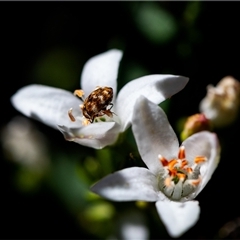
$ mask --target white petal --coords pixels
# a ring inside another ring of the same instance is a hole
[[[190,201],[182,203],[181,202],[165,201],[159,201],[157,202],[156,203],[156,207],[162,221],[166,227],[167,230],[170,236],[175,238],[180,236],[183,234],[193,226],[194,226],[197,221],[199,218],[200,210],[199,203],[196,201]]]
[[[73,108],[73,115],[79,115],[81,114],[79,106],[82,102],[70,92],[60,89],[52,87],[40,85],[30,85],[20,89],[12,96],[11,101],[14,107],[19,111],[27,116],[38,120],[52,127],[57,129],[57,124],[74,127],[80,124],[78,122],[74,123],[70,121],[68,114],[68,109]]]
[[[188,81],[188,78],[180,76],[168,75],[148,75],[131,81],[124,86],[120,91],[117,97],[116,104],[116,112],[121,119],[122,125],[122,132],[129,126],[131,122],[134,105],[136,100],[141,94],[153,102],[157,104],[170,97],[184,88]]]
[[[186,154],[186,159],[190,161],[193,161],[196,156],[203,156],[207,157],[207,161],[201,165],[200,171],[201,173],[201,177],[202,179],[198,189],[194,194],[195,195],[191,197],[196,197],[196,196],[205,186],[210,179],[217,166],[219,162],[220,156],[220,147],[216,133],[212,133],[207,131],[203,131],[192,135],[188,138],[181,144],[185,146]]]
[[[122,51],[115,49],[113,49],[93,57],[86,62],[83,69],[81,79],[81,88],[84,90],[86,98],[97,86],[105,86],[112,87],[113,89],[114,94],[116,95],[117,85],[117,79],[119,64],[122,57]]]
[[[62,132],[66,140],[71,141],[73,141],[79,144],[97,149],[101,149],[106,146],[109,145],[113,144],[117,139],[118,135],[119,135],[120,125],[114,122],[97,122],[99,123],[94,123],[89,125],[78,128],[68,128],[65,126],[58,126],[60,131]]]
[[[91,187],[91,190],[101,196],[111,200],[118,201],[133,201],[137,200],[148,201],[155,201],[159,199],[158,194],[157,180],[156,176],[151,173],[148,169],[144,168],[134,167],[124,169],[109,175],[105,177],[101,180]]]
[[[162,165],[158,158],[159,153],[164,157],[169,160],[175,157],[178,152],[179,144],[175,133],[169,123],[166,115],[162,109],[157,105],[153,103],[144,97],[142,96],[137,99],[134,109],[132,128],[135,139],[141,156],[143,160],[148,167],[153,173],[157,174],[162,167]]]

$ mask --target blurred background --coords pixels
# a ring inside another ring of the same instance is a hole
[[[84,64],[89,58],[113,48],[121,49],[124,53],[119,70],[118,89],[131,80],[147,74],[171,74],[187,76],[191,79],[185,88],[163,104],[170,122],[178,135],[181,131],[179,123],[183,118],[199,112],[199,104],[206,94],[206,87],[210,84],[216,85],[223,77],[230,75],[240,80],[239,58],[240,54],[239,16],[240,2],[173,2],[0,2],[1,48],[1,107],[1,175],[2,179],[1,212],[2,223],[0,233],[1,238],[41,238],[96,239],[130,239],[124,234],[128,233],[127,227],[132,224],[143,239],[170,238],[160,220],[153,203],[130,202],[118,203],[105,200],[91,193],[88,189],[95,182],[111,172],[127,167],[143,165],[139,155],[130,129],[120,137],[117,143],[102,150],[95,150],[65,140],[61,133],[31,119],[26,118],[14,109],[10,102],[10,97],[20,88],[26,85],[36,83],[62,88],[72,92],[79,88],[81,72]],[[219,137],[222,148],[221,161],[212,178],[196,199],[200,202],[201,214],[198,223],[181,237],[198,239],[223,238],[239,239],[240,233],[239,160],[239,136],[240,132],[239,116],[234,123],[224,128],[215,129]],[[131,239],[141,239],[136,234]]]

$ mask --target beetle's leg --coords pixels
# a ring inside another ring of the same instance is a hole
[[[110,103],[108,104],[112,106],[107,110],[111,110],[113,106],[113,103]]]
[[[113,112],[110,111],[110,109],[108,109],[100,111],[102,112],[102,115],[101,116],[105,114],[109,117],[112,117],[113,116]]]

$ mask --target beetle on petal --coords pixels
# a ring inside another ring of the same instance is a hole
[[[23,87],[12,96],[11,101],[14,107],[25,115],[36,119],[62,132],[66,140],[75,142],[82,145],[99,149],[112,144],[117,140],[119,133],[124,132],[131,124],[133,110],[136,99],[141,95],[148,97],[150,100],[158,104],[168,98],[172,96],[184,88],[189,79],[182,76],[154,74],[141,77],[128,82],[117,94],[117,79],[119,64],[122,57],[122,51],[116,49],[112,49],[108,51],[93,57],[88,60],[83,68],[81,76],[81,89],[74,92],[82,101],[69,91],[53,87],[35,84]],[[82,96],[87,96],[83,101]]]
[[[113,107],[112,98],[113,100],[113,89],[110,87],[96,87],[89,95],[84,101],[83,97],[84,93],[83,90],[75,90],[73,94],[81,98],[84,104],[80,105],[80,107],[83,115],[86,119],[83,120],[83,125],[88,125],[89,123],[93,123],[96,117],[100,117],[104,115],[111,117],[113,112],[111,112],[111,108]],[[72,114],[71,109],[70,109],[69,113],[68,111],[69,116],[72,121],[76,121]],[[111,107],[107,109],[108,105],[109,106]]]

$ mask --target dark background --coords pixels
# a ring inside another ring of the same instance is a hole
[[[195,8],[192,2],[167,2],[152,2],[158,7],[165,10],[175,19],[176,31],[174,36],[165,41],[154,42],[137,26],[136,19],[138,9],[147,2],[0,2],[1,50],[1,129],[15,116],[19,114],[10,103],[10,98],[19,88],[32,83],[40,83],[66,89],[72,91],[79,87],[79,79],[84,63],[91,57],[112,48],[118,48],[124,51],[119,74],[119,88],[129,81],[141,74],[166,73],[187,76],[190,80],[185,89],[172,98],[168,115],[171,123],[175,128],[180,117],[192,115],[197,112],[199,103],[206,93],[206,85],[211,84],[216,85],[221,78],[230,75],[240,80],[239,60],[240,52],[239,18],[240,2],[195,2]],[[58,199],[58,196],[54,193],[43,183],[40,189],[32,193],[24,193],[16,188],[13,180],[18,167],[13,163],[8,161],[1,152],[2,191],[1,196],[1,238],[100,238],[78,224],[75,218]],[[218,232],[227,222],[234,221],[240,217],[239,176],[239,118],[234,124],[223,129],[216,130],[222,146],[222,155],[220,163],[211,180],[197,198],[200,203],[201,211],[200,221],[182,237],[202,239],[219,238]],[[85,155],[94,154],[93,150],[65,141],[60,133],[37,122],[34,122],[43,133],[47,135],[52,152],[63,150],[66,154],[78,151]],[[160,221],[154,221],[148,216],[148,224],[151,230],[151,239],[168,238],[164,229],[159,230]],[[239,230],[235,229],[226,237],[236,239],[240,237]],[[55,70],[66,66],[67,73],[58,74]],[[132,68],[138,69],[135,73],[130,72]],[[188,14],[192,13],[192,18],[186,15],[189,7]],[[38,71],[39,63],[41,66],[42,72]],[[124,209],[124,204],[119,207]],[[196,7],[198,13],[194,13]]]

